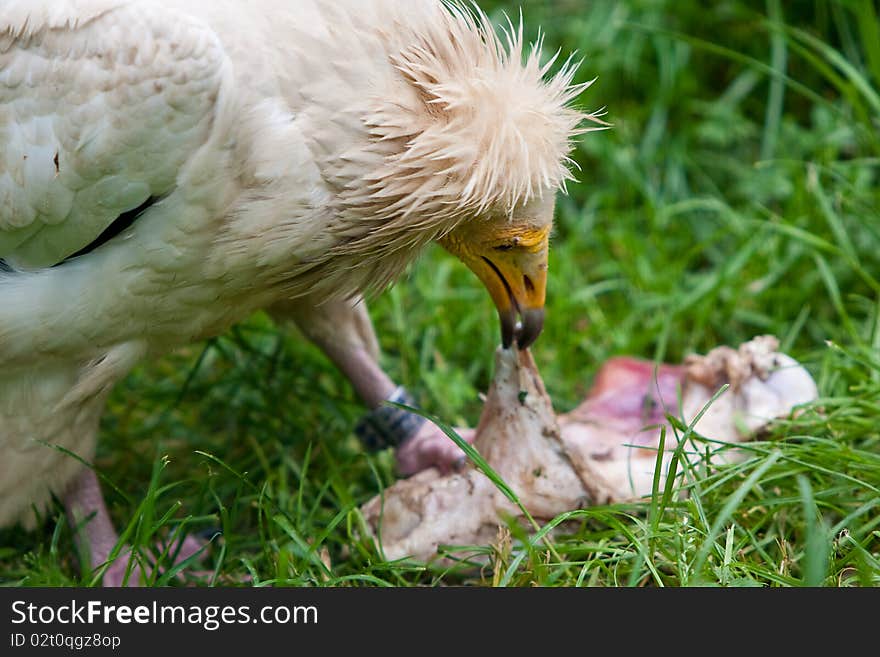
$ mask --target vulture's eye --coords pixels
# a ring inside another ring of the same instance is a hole
[[[517,237],[510,241],[496,246],[495,245],[494,250],[503,252],[512,250],[517,247],[520,243],[520,239]]]

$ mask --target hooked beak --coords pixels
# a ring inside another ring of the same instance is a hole
[[[550,230],[549,226],[534,232],[528,239],[521,239],[518,244],[501,245],[495,240],[495,246],[476,248],[466,242],[451,235],[441,240],[442,245],[462,260],[478,277],[486,287],[497,308],[501,326],[502,345],[505,349],[510,348],[515,340],[519,349],[525,349],[534,343],[543,329]]]
[[[500,321],[503,347],[509,349],[515,340],[519,349],[526,349],[534,343],[543,329],[549,243],[549,229],[537,242],[525,247],[485,249],[464,261],[485,285],[497,308]]]
[[[485,276],[480,272],[476,272],[486,286],[497,308],[500,322],[503,348],[509,348],[515,339],[518,347],[523,350],[532,345],[542,331],[544,320],[544,307],[546,287],[546,252],[543,259],[532,254],[517,254],[513,256],[501,252],[493,258],[481,256],[485,269]],[[518,317],[522,319],[517,327]]]

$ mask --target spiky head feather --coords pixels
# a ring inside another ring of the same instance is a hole
[[[394,199],[383,208],[390,214],[441,216],[447,214],[479,214],[496,208],[512,214],[514,208],[545,192],[554,192],[572,178],[569,155],[576,135],[605,126],[597,114],[589,114],[570,107],[571,100],[592,83],[571,84],[578,65],[569,59],[554,76],[547,76],[557,57],[541,64],[541,38],[526,52],[521,18],[517,29],[510,22],[500,36],[484,12],[451,2],[430,21],[425,21],[409,42],[390,58],[412,92],[382,101],[366,119],[372,134],[379,141],[393,140],[401,144],[400,150],[390,155],[367,178],[372,199]]]

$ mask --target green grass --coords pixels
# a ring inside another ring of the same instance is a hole
[[[601,361],[613,355],[628,354],[677,362],[686,354],[771,333],[815,375],[822,399],[796,421],[781,423],[748,447],[750,459],[711,473],[690,472],[685,499],[663,489],[642,503],[591,508],[566,514],[564,533],[535,532],[512,525],[493,546],[450,546],[443,551],[461,564],[447,569],[387,561],[361,534],[358,506],[395,479],[391,454],[364,454],[350,432],[362,409],[345,381],[316,349],[257,316],[214,342],[192,346],[137,370],[114,392],[104,424],[96,466],[119,490],[104,486],[117,525],[138,549],[174,532],[223,531],[208,553],[206,581],[286,585],[474,585],[721,586],[880,585],[880,46],[875,5],[870,1],[723,1],[706,10],[702,3],[667,0],[533,0],[522,4],[531,37],[542,24],[548,44],[586,57],[579,78],[600,78],[579,100],[588,110],[606,106],[613,130],[586,135],[576,151],[580,179],[559,202],[552,252],[546,329],[533,352],[558,411],[568,410],[583,397]],[[415,392],[426,410],[452,425],[476,423],[499,335],[493,306],[479,283],[462,265],[437,248],[428,251],[405,280],[371,304],[389,374]],[[36,532],[5,530],[0,536],[0,577],[5,584],[66,585],[90,583],[76,557],[60,507]],[[484,2],[499,20],[506,3]],[[490,567],[473,568],[477,556],[488,556]]]

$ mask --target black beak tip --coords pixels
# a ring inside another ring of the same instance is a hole
[[[517,335],[517,317],[515,309],[512,307],[508,310],[503,312],[499,311],[499,317],[501,330],[502,346],[505,350],[511,348]]]
[[[541,307],[537,309],[529,309],[522,312],[522,323],[516,332],[517,345],[520,350],[524,350],[531,346],[537,339],[543,329],[544,319],[544,311]]]
[[[515,329],[512,327],[508,329],[505,324],[502,323],[502,347],[505,349],[510,349],[513,343],[516,333]]]

